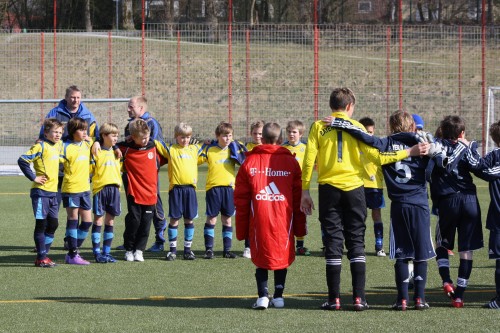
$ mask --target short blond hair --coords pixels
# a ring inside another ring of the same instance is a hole
[[[174,131],[174,135],[175,137],[182,136],[191,136],[193,131],[191,126],[190,126],[186,123],[185,123],[182,122],[175,126]]]
[[[99,131],[100,137],[102,140],[104,135],[115,134],[119,134],[119,131],[118,126],[112,123],[104,123],[99,127]]]
[[[281,129],[280,125],[276,123],[272,122],[274,123],[266,123],[263,128],[262,137],[263,142],[267,144],[279,144],[282,142]]]
[[[287,123],[286,131],[289,131],[293,129],[298,129],[299,133],[300,134],[302,135],[304,133],[305,127],[303,123],[301,121],[297,120],[292,120]]]
[[[231,124],[226,122],[221,122],[216,128],[215,132],[216,136],[233,133],[233,128]]]
[[[414,122],[413,118],[411,114],[403,110],[398,110],[390,116],[389,121],[390,129],[392,133],[409,132],[414,132]]]
[[[142,119],[139,118],[134,120],[129,123],[129,127],[130,135],[134,137],[143,136],[149,134],[150,134],[150,129],[147,124],[147,122]]]
[[[251,133],[255,128],[262,128],[264,126],[265,122],[261,120],[257,121],[251,124],[250,129]]]

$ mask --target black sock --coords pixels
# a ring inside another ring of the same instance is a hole
[[[425,302],[425,289],[427,277],[427,261],[421,261],[417,262],[414,262],[414,299],[419,298],[421,299],[422,303]]]
[[[496,294],[497,300],[500,300],[500,259],[497,259],[496,262],[495,276]]]
[[[463,295],[466,288],[471,274],[473,262],[472,260],[460,259],[460,263],[459,267],[458,272],[457,286],[455,290],[455,297],[463,299]]]
[[[352,279],[353,297],[353,301],[356,297],[360,297],[363,300],[365,300],[365,294],[366,272],[366,256],[361,256],[350,259],[350,266]]]
[[[274,271],[275,292],[274,293],[273,298],[282,298],[285,286],[287,271],[286,267],[285,269],[278,270]]]
[[[262,297],[267,297],[268,295],[268,270],[260,268],[256,268],[255,278],[256,278],[258,293],[259,298]]]
[[[438,247],[436,250],[436,260],[438,268],[439,274],[440,275],[443,282],[453,283],[450,276],[450,271],[449,256],[448,251],[446,248],[442,247]]]
[[[396,284],[398,293],[397,300],[399,303],[403,299],[408,300],[409,296],[408,291],[409,279],[408,260],[404,260],[398,259],[394,265],[395,273]]]
[[[341,258],[337,259],[326,259],[326,277],[328,289],[328,298],[329,302],[335,302],[335,298],[340,298],[340,286],[341,264]]]

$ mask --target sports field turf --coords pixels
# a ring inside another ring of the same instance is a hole
[[[359,313],[353,311],[351,306],[349,265],[347,260],[343,260],[342,291],[343,310],[338,312],[320,311],[319,306],[326,298],[325,266],[324,259],[320,257],[320,236],[317,213],[308,219],[309,233],[305,242],[312,252],[311,257],[299,257],[289,270],[285,292],[285,309],[252,310],[251,305],[257,299],[253,265],[249,259],[239,258],[234,260],[221,258],[221,233],[220,220],[216,228],[216,260],[203,260],[204,190],[206,168],[201,168],[199,186],[200,219],[195,220],[196,227],[193,248],[198,260],[165,262],[165,253],[157,254],[146,253],[144,263],[123,262],[123,251],[112,252],[120,260],[114,264],[92,264],[86,267],[63,264],[65,252],[62,247],[66,215],[61,211],[60,224],[50,257],[60,265],[52,269],[34,268],[33,237],[34,223],[29,196],[30,182],[23,177],[12,176],[0,177],[0,332],[258,332],[321,332],[325,331],[368,332],[433,332],[437,331],[470,332],[497,332],[500,312],[481,308],[494,294],[494,262],[487,259],[487,250],[483,249],[475,254],[473,271],[465,297],[465,309],[456,309],[449,307],[449,301],[442,291],[435,261],[430,261],[427,298],[431,308],[425,311],[408,310],[404,313],[389,310],[396,294],[393,272],[393,262],[387,258],[376,258],[373,251],[373,230],[369,216],[367,232],[367,298],[371,310]],[[476,181],[484,220],[489,202],[487,183]],[[116,221],[114,246],[121,244],[125,211]],[[388,208],[382,210],[385,224],[385,247],[387,252],[389,228]],[[81,251],[84,258],[93,258],[88,237]],[[457,255],[451,257],[452,277],[456,279],[458,259]],[[166,198],[166,169],[161,172],[164,202]],[[244,245],[233,238],[235,252],[241,254]],[[184,228],[180,225],[179,234],[181,240]],[[313,190],[313,197],[317,203],[317,192]],[[434,216],[431,221],[434,228],[436,220]],[[272,273],[269,286],[272,291]],[[485,241],[489,234],[485,229]]]

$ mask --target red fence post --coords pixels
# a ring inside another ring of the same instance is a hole
[[[44,62],[45,62],[44,55],[44,34],[45,33],[41,32],[41,39],[40,41],[41,45],[40,64],[41,84],[40,97],[43,101],[44,97],[44,73],[45,69]],[[40,121],[43,122],[44,114],[44,103],[40,103]]]
[[[313,40],[314,48],[314,88],[313,86],[314,94],[314,121],[318,120],[319,116],[319,41],[318,18],[318,13],[317,15],[318,7],[318,1],[314,0],[313,6],[314,28],[314,42]]]
[[[181,42],[181,37],[180,30],[177,30],[177,106],[176,110],[177,114],[177,123],[181,122],[180,121],[180,110],[181,90],[181,45],[180,40]]]
[[[246,131],[250,136],[250,82],[251,84],[250,77],[250,59],[251,61],[250,54],[250,31],[248,28],[246,31]]]
[[[403,29],[402,8],[402,0],[399,0],[399,11],[398,15],[399,27],[399,109],[403,109]]]
[[[142,0],[142,23],[141,28],[142,32],[141,37],[142,42],[141,55],[141,71],[142,69],[141,78],[141,84],[142,96],[146,96],[145,85],[145,34],[145,0]]]
[[[112,38],[110,30],[108,33],[108,98],[112,98]],[[111,122],[112,120],[112,114],[111,105],[108,109],[108,121]]]
[[[486,138],[486,123],[485,119],[486,111],[486,9],[485,11],[486,4],[486,0],[482,0],[481,23],[481,62],[482,92],[481,96],[482,100],[482,154],[484,155],[486,152],[485,140]]]
[[[54,52],[53,59],[54,74],[53,83],[53,95],[55,100],[57,97],[57,41],[56,37],[57,23],[57,0],[54,0],[53,5],[54,3],[54,9],[53,30],[54,39],[53,44],[53,54]]]
[[[232,123],[232,15],[233,5],[232,0],[229,0],[229,9],[228,18],[229,22],[228,31],[228,118],[229,123]]]
[[[386,58],[387,56],[386,65],[386,133],[389,133],[389,122],[390,106],[391,84],[391,66],[390,62],[391,56],[391,28],[387,26],[386,41]]]
[[[458,114],[461,115],[462,97],[462,28],[460,25],[458,28]]]

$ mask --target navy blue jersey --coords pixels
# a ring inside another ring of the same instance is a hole
[[[439,141],[441,142],[446,151],[446,155],[448,158],[448,165],[444,168],[434,168],[431,175],[431,183],[430,187],[432,200],[436,204],[444,197],[458,193],[476,195],[476,187],[470,172],[474,170],[473,164],[467,154],[468,149],[462,142],[454,142],[444,139]]]
[[[428,207],[428,199],[425,174],[429,159],[428,157],[410,157],[395,163],[382,166],[385,181],[389,198],[394,202],[406,203]],[[338,122],[336,118],[332,126],[343,130],[365,143],[376,148],[382,152],[404,150],[418,143],[415,133],[400,132],[384,138],[379,138],[368,134],[343,119]]]
[[[489,190],[491,199],[486,222],[486,227],[490,230],[495,230],[500,233],[500,149],[497,148],[489,153],[482,159],[477,151],[474,147],[467,150],[467,158],[472,163],[472,167],[476,170],[475,174],[482,179],[489,182]]]

